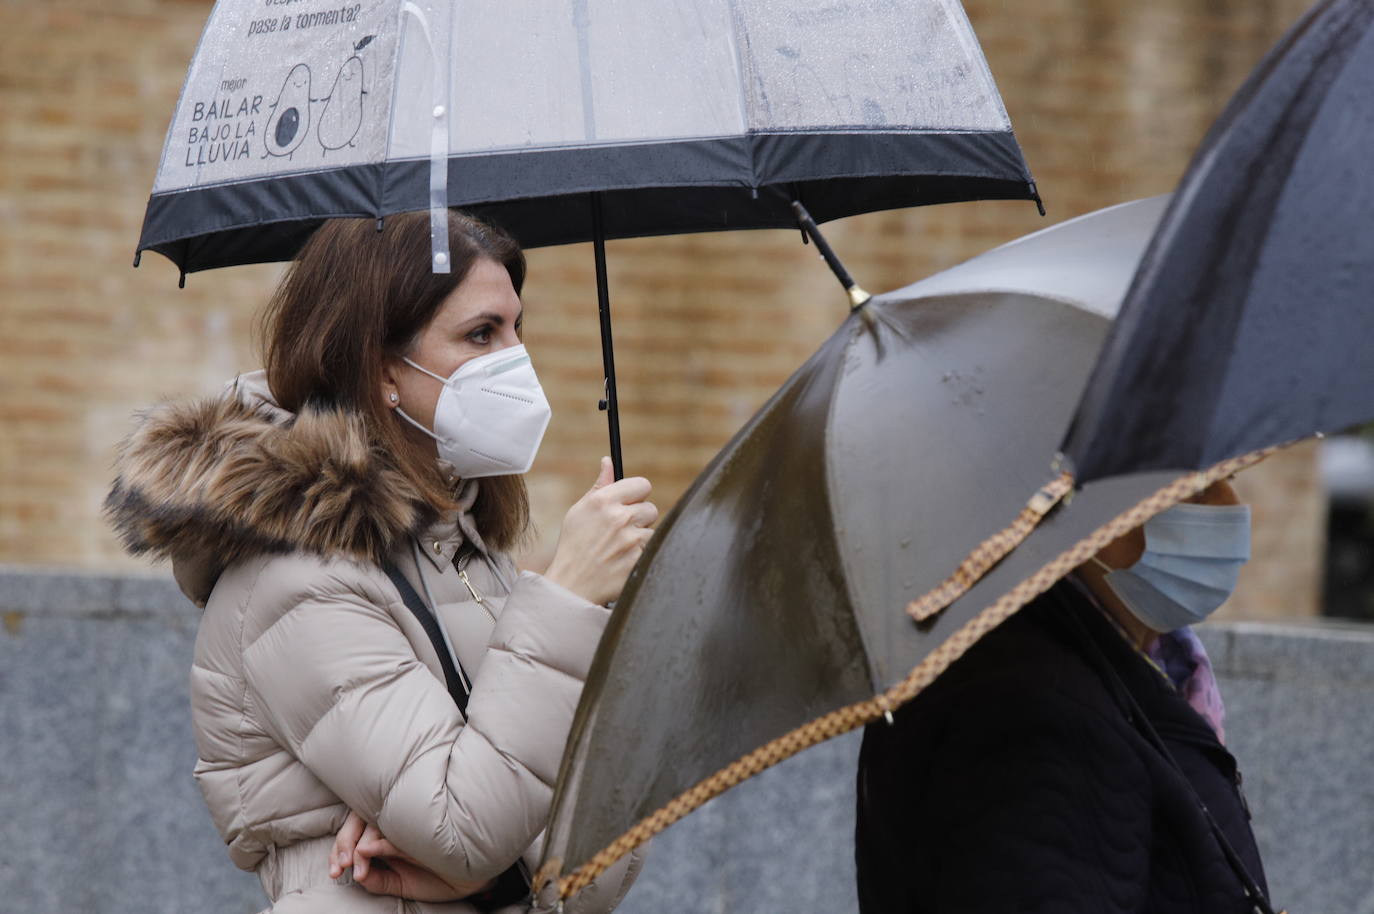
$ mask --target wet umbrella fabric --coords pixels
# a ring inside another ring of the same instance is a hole
[[[799,196],[819,221],[876,209],[977,198],[1035,198],[1034,187],[985,61],[957,0],[852,5],[844,15],[797,0],[607,0],[521,0],[492,4],[374,0],[318,13],[221,0],[211,13],[170,126],[138,249],[163,252],[185,272],[241,263],[289,259],[324,217],[386,215],[449,205],[475,209],[513,232],[526,247],[593,239],[591,194],[598,194],[606,238],[726,229],[795,226],[789,202]]]
[[[1374,6],[1364,0],[1330,0],[1317,6],[1285,36],[1228,105],[1195,156],[1139,269],[1064,447],[1080,482],[1143,469],[1195,470],[1254,450],[1374,420],[1374,175],[1368,155],[1374,141]]]
[[[1044,480],[1046,464],[1062,439],[1116,308],[1166,200],[1156,197],[1054,227],[903,290],[877,297],[847,321],[725,448],[665,520],[621,598],[590,675],[564,759],[541,877],[558,878],[563,892],[573,892],[602,865],[736,782],[815,742],[860,725],[905,700],[999,619],[987,607],[1055,557],[1170,483],[1177,474],[1144,474],[1091,485],[1049,517],[1028,541],[970,593],[921,626],[901,609],[942,580],[973,547],[1005,526]]]

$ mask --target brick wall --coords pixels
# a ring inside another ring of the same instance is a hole
[[[211,392],[233,373],[256,366],[250,335],[252,316],[280,272],[274,265],[195,274],[179,292],[174,268],[153,254],[135,271],[129,265],[166,125],[209,3],[147,0],[9,0],[0,31],[0,562],[131,568],[97,515],[115,446],[134,410],[158,398]],[[859,281],[873,292],[900,286],[1015,236],[1102,206],[1171,189],[1212,118],[1266,50],[1307,5],[1299,0],[1128,3],[1105,0],[975,0],[966,5],[1051,214],[1043,221],[1027,203],[975,203],[856,217],[830,226],[829,235]],[[613,241],[609,249],[627,468],[654,478],[661,506],[670,504],[723,442],[845,316],[845,301],[810,247],[802,248],[794,231]],[[594,407],[601,386],[591,249],[582,245],[531,251],[527,334],[556,413],[530,481],[541,537],[528,561],[538,566],[550,551],[563,509],[589,484],[605,444],[604,423]],[[1241,482],[1262,523],[1255,566],[1235,604],[1243,613],[1267,616],[1314,611],[1323,514],[1310,448],[1272,459]]]

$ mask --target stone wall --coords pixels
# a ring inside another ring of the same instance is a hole
[[[280,272],[277,266],[244,267],[193,275],[179,292],[171,264],[151,254],[138,271],[129,266],[168,117],[210,3],[187,0],[8,0],[0,37],[0,562],[132,569],[97,514],[115,448],[134,410],[162,397],[210,393],[235,372],[255,367],[251,318]],[[1170,190],[1208,125],[1264,52],[1307,5],[1306,0],[1159,0],[1150,4],[1112,0],[971,0],[966,5],[1054,222],[1116,202]],[[665,509],[738,426],[845,316],[845,301],[811,248],[802,248],[794,231],[615,241],[609,247],[628,469],[652,477]],[[547,559],[564,509],[591,483],[606,436],[595,407],[601,388],[591,250],[581,245],[532,252],[527,335],[556,414],[530,480],[540,538],[526,561],[537,568]],[[1045,224],[1029,203],[984,202],[866,215],[829,227],[832,240],[861,283],[872,291],[890,290]],[[1251,473],[1258,515],[1280,521],[1256,542],[1264,577],[1242,591],[1232,612],[1267,617],[1315,612],[1323,512],[1309,451],[1297,451]]]
[[[191,779],[194,760],[186,685],[197,614],[168,580],[143,576],[0,569],[0,848],[0,910],[50,914],[252,914],[266,903],[255,878],[232,867]],[[1367,709],[1374,704],[1374,627],[1241,623],[1212,626],[1203,631],[1228,703],[1227,735],[1244,771],[1274,900],[1297,914],[1374,914],[1374,880],[1367,863],[1374,855],[1374,784],[1366,773],[1374,747]],[[687,910],[709,914],[835,914],[856,909],[852,858],[853,776],[859,736],[852,734],[799,755],[713,801],[656,839],[643,875],[620,908],[626,914]]]

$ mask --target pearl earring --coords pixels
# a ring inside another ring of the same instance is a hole
[[[397,393],[394,392],[390,394],[390,402],[394,403],[398,402],[399,398]]]

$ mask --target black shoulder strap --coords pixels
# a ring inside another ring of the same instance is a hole
[[[405,604],[421,624],[437,654],[444,674],[447,689],[462,714],[466,719],[469,692],[465,673],[461,669],[461,665],[455,667],[455,658],[451,656],[437,620],[421,597],[393,563],[386,563],[382,568],[398,590]]]
[[[381,567],[396,587],[406,605],[420,622],[438,655],[449,693],[466,719],[469,693],[466,675],[461,668],[461,663],[451,656],[437,620],[429,607],[393,563],[387,563]],[[482,912],[489,912],[527,900],[531,895],[531,881],[523,860],[519,859],[500,875],[489,889],[465,900]]]

